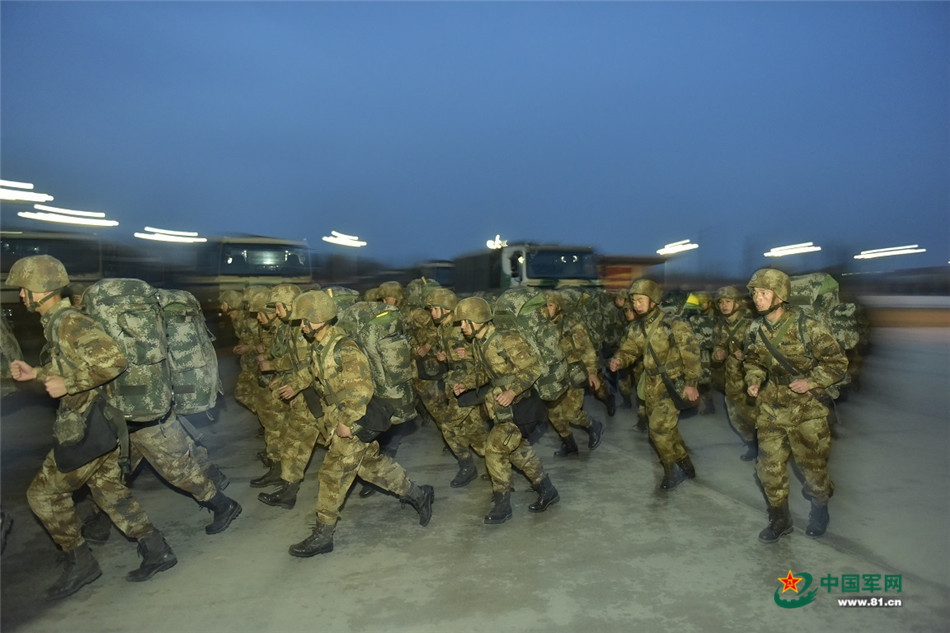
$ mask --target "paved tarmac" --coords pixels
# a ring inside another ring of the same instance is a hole
[[[111,632],[345,632],[626,631],[946,631],[950,616],[950,415],[950,329],[875,330],[875,348],[865,367],[863,388],[838,407],[842,422],[830,465],[836,485],[828,534],[819,540],[804,536],[808,506],[793,475],[791,505],[796,531],[773,546],[759,543],[756,536],[766,523],[765,506],[720,404],[714,414],[681,420],[681,428],[699,475],[668,494],[655,491],[661,471],[629,408],[608,419],[599,403],[588,399],[588,410],[608,423],[603,445],[590,453],[583,431],[574,431],[582,446],[580,457],[554,459],[557,437],[549,430],[536,445],[562,500],[540,515],[526,511],[535,496],[521,476],[512,495],[514,519],[500,526],[483,525],[491,490],[481,478],[461,490],[448,487],[456,465],[432,425],[423,426],[405,441],[398,457],[415,480],[436,486],[435,512],[429,527],[419,527],[416,513],[389,495],[349,496],[331,553],[304,560],[288,556],[286,547],[309,534],[321,451],[316,452],[296,507],[289,511],[263,505],[247,482],[263,472],[254,455],[262,446],[253,417],[227,398],[215,424],[197,422],[212,456],[232,479],[226,492],[241,501],[245,510],[226,532],[209,537],[202,529],[211,517],[190,498],[168,488],[147,469],[134,480],[133,490],[178,555],[178,565],[145,583],[126,583],[125,573],[139,565],[135,546],[114,529],[109,543],[93,548],[104,572],[100,579],[61,602],[45,603],[41,594],[60,574],[56,548],[26,507],[25,490],[50,444],[51,408],[42,397],[17,394],[2,402],[2,506],[15,521],[0,567],[0,626],[4,633]],[[838,599],[900,600],[901,607],[843,608]],[[790,573],[811,580],[783,593],[779,579]],[[226,387],[234,381],[234,359],[221,356]],[[884,576],[901,587],[883,591]],[[796,605],[817,588],[811,604]],[[857,591],[844,588],[854,578]]]

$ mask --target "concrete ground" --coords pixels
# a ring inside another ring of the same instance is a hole
[[[498,527],[483,525],[491,491],[481,478],[461,490],[448,487],[456,467],[433,426],[423,426],[403,443],[398,458],[416,481],[436,486],[432,524],[422,528],[414,511],[386,494],[348,499],[331,554],[301,560],[287,555],[288,546],[309,534],[321,450],[316,453],[293,511],[264,506],[247,482],[263,472],[254,455],[262,446],[253,417],[227,398],[215,424],[199,423],[212,456],[232,480],[227,492],[243,503],[244,512],[225,533],[208,537],[202,530],[211,517],[190,498],[168,488],[148,470],[139,474],[132,488],[178,555],[179,565],[142,584],[126,583],[124,574],[139,565],[135,546],[114,529],[109,543],[93,548],[104,572],[100,579],[59,603],[43,602],[42,593],[61,573],[55,546],[25,506],[25,490],[49,446],[52,411],[45,398],[19,393],[2,401],[2,506],[15,522],[2,558],[0,626],[5,633],[105,632],[342,632],[624,631],[946,631],[950,616],[950,450],[950,329],[877,329],[874,350],[866,365],[862,390],[840,405],[841,424],[830,467],[837,486],[828,534],[817,541],[803,535],[809,508],[793,475],[791,504],[796,531],[773,546],[759,543],[756,536],[766,522],[764,503],[720,405],[713,415],[689,417],[680,423],[699,475],[668,494],[655,491],[661,472],[630,408],[607,420],[599,402],[588,400],[588,410],[608,423],[604,443],[591,453],[580,430],[581,456],[555,460],[556,435],[548,431],[536,446],[562,499],[542,515],[526,511],[535,496],[521,476],[512,495],[514,519]],[[837,600],[859,597],[901,601],[901,607],[842,608]],[[780,576],[813,577],[808,591],[781,593]],[[863,576],[900,579],[901,591],[870,591]],[[857,593],[821,587],[820,578],[842,580],[860,578]],[[234,359],[221,357],[225,385],[234,381]],[[813,603],[790,609],[790,601],[818,588]]]

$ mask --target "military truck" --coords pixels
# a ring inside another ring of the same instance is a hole
[[[463,255],[454,260],[454,281],[455,291],[462,295],[477,292],[500,292],[512,287],[527,286],[552,288],[564,285],[579,285],[596,286],[600,284],[598,277],[597,257],[592,247],[523,242]]]

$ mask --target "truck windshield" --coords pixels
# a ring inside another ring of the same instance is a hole
[[[589,252],[565,250],[543,250],[527,253],[526,269],[528,278],[566,279],[583,279],[596,280],[598,276],[594,253]]]
[[[262,275],[292,277],[310,274],[309,255],[305,249],[286,246],[263,244],[245,244],[230,243],[221,245],[218,263],[219,275],[258,276]]]

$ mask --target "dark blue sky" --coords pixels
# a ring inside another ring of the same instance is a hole
[[[689,238],[702,245],[686,261],[710,271],[741,275],[766,262],[761,253],[774,246],[813,240],[825,248],[816,265],[866,249],[918,243],[929,252],[904,258],[904,266],[947,264],[950,254],[950,4],[943,2],[675,2],[481,2],[345,3],[321,2],[4,2],[0,3],[0,166],[4,179],[34,182],[61,206],[106,212],[126,235],[147,225],[212,233],[246,232],[307,239],[320,253],[342,249],[319,241],[333,229],[368,240],[362,255],[399,265],[481,249],[490,237],[590,244],[608,254],[650,254],[668,242]]]

